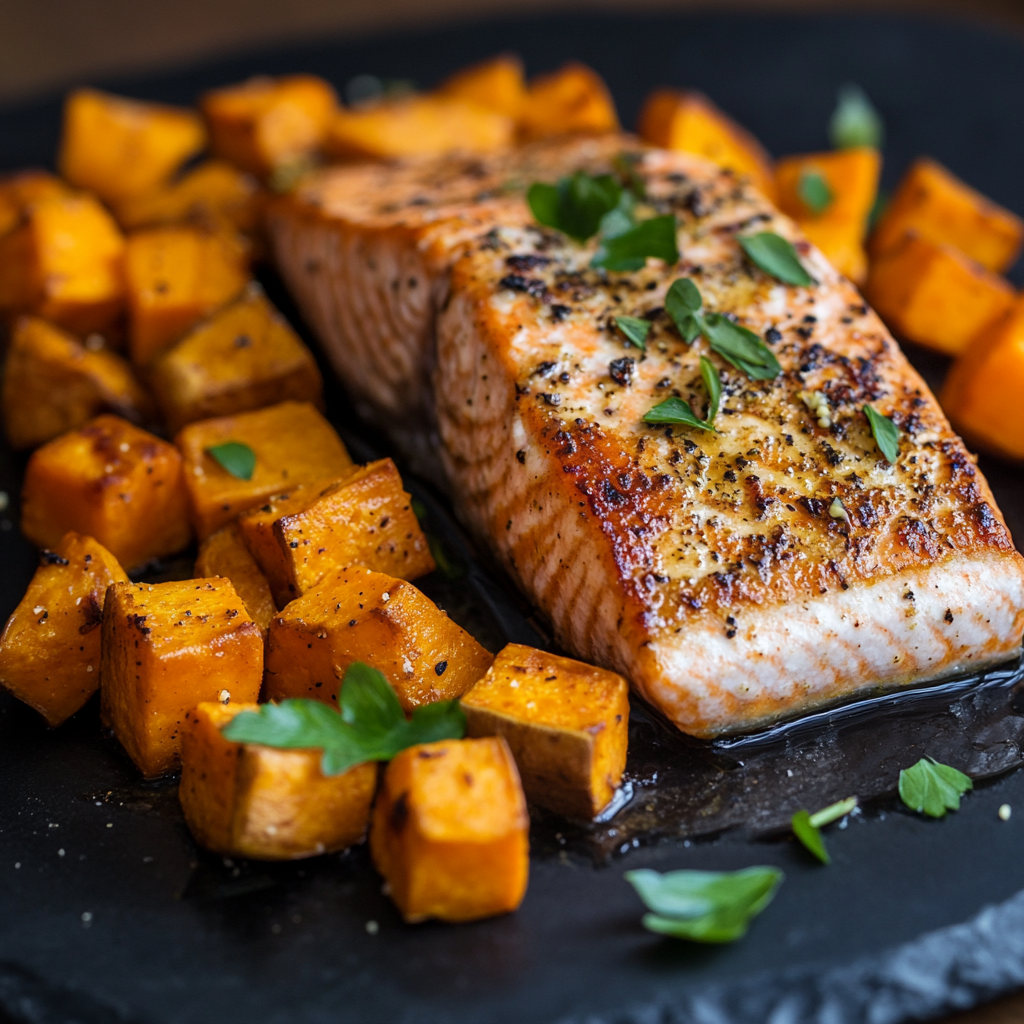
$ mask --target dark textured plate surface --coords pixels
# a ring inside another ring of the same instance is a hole
[[[954,685],[898,701],[880,699],[737,746],[696,744],[664,732],[656,719],[637,708],[631,739],[632,802],[612,820],[590,827],[537,816],[530,893],[514,916],[462,927],[402,926],[362,851],[289,865],[225,862],[196,850],[180,818],[173,783],[141,784],[124,755],[99,729],[94,704],[53,733],[14,700],[0,698],[0,1017],[18,1021],[299,1024],[319,1022],[722,1022],[893,1022],[932,1016],[1024,984],[1024,824],[1024,773],[1019,772],[1024,721],[1013,667],[971,687]],[[701,87],[779,154],[821,148],[837,86],[850,79],[864,85],[887,119],[886,182],[891,185],[915,154],[929,152],[1008,207],[1024,212],[1024,46],[964,25],[877,18],[629,17],[540,17],[259,53],[145,80],[103,83],[135,95],[188,103],[199,90],[257,72],[314,71],[338,83],[365,72],[431,84],[455,67],[502,49],[518,49],[535,71],[575,56],[594,65],[610,83],[628,125],[650,87],[666,83]],[[745,940],[727,948],[703,948],[656,938],[639,928],[640,904],[620,874],[631,867],[735,868],[756,863],[779,864],[788,880]],[[516,594],[466,546],[442,504],[422,487],[427,527],[443,545],[450,565],[423,586],[492,649],[508,639],[545,643]],[[933,823],[904,812],[893,798],[896,772],[926,751],[983,777],[958,814]],[[50,162],[59,128],[56,100],[0,112],[0,169]],[[865,810],[828,834],[834,864],[821,869],[785,836],[783,825],[796,806],[814,806],[855,791],[868,799]],[[0,614],[10,613],[33,570],[34,553],[17,535],[15,503],[0,518]],[[982,460],[1017,539],[1024,537],[1024,472]],[[338,389],[328,401],[357,458],[368,457],[375,445],[352,423]],[[0,489],[16,498],[21,461],[0,450]],[[945,369],[940,361],[914,350],[910,355],[934,385]],[[1019,813],[1004,824],[995,812],[1008,801]]]

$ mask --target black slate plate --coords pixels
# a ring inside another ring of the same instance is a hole
[[[629,773],[635,796],[617,818],[593,827],[536,817],[530,891],[517,915],[464,927],[401,925],[362,851],[287,866],[225,862],[196,850],[182,824],[172,783],[143,784],[115,743],[100,734],[93,704],[54,733],[13,700],[0,699],[0,1020],[51,1022],[395,1022],[723,1022],[892,1022],[933,1016],[1024,984],[1024,941],[1023,774],[1019,772],[1024,716],[1012,667],[974,686],[955,685],[896,702],[883,698],[738,745],[698,745],[664,732],[656,718],[636,708]],[[1017,42],[960,24],[878,18],[575,16],[496,22],[260,53],[138,81],[101,83],[134,95],[188,103],[200,89],[257,72],[314,71],[341,83],[364,71],[431,84],[452,68],[502,49],[518,49],[536,71],[578,56],[606,75],[628,124],[652,86],[671,82],[703,88],[779,153],[821,148],[836,88],[858,80],[879,104],[889,126],[885,180],[890,186],[915,154],[928,151],[1011,209],[1024,210],[1024,49]],[[745,940],[727,948],[705,948],[659,939],[640,930],[638,900],[619,876],[630,867],[734,868],[754,863],[778,863],[788,881]],[[492,648],[509,639],[545,644],[517,595],[463,541],[441,502],[423,485],[428,525],[449,554],[450,570],[425,582],[429,593]],[[956,815],[935,823],[904,812],[891,795],[897,770],[926,750],[985,778]],[[57,99],[0,112],[0,169],[50,162],[58,128]],[[780,830],[792,810],[853,792],[869,797],[865,811],[828,835],[834,865],[818,868]],[[12,609],[33,569],[34,553],[17,535],[13,508],[0,515],[0,615]],[[1018,541],[1024,536],[1024,472],[982,460]],[[358,458],[372,452],[336,388],[329,405]],[[0,489],[16,497],[21,461],[0,449]],[[939,360],[910,352],[933,384],[945,369]],[[995,811],[1006,801],[1019,813],[1004,824]]]

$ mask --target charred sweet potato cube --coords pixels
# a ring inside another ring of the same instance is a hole
[[[177,768],[187,712],[206,701],[256,702],[263,674],[263,636],[228,579],[218,577],[156,584],[115,583],[108,589],[103,621],[101,709],[104,718],[139,769],[149,778]]]
[[[235,302],[219,311],[156,358],[147,376],[170,432],[176,432],[193,421],[258,409],[287,400],[322,402],[322,379],[312,354],[255,284]]]
[[[101,623],[107,587],[114,583],[127,583],[129,579],[114,556],[92,538],[68,532],[52,550],[42,550],[39,565],[23,599],[9,618],[0,641],[0,685],[39,712],[53,728],[80,709],[99,686],[101,662]]]
[[[235,230],[250,234],[256,229],[259,207],[259,189],[255,179],[224,161],[208,160],[178,178],[149,191],[123,199],[113,206],[118,221],[126,230],[165,225],[191,223],[213,230]]]
[[[39,318],[21,317],[14,326],[6,358],[3,383],[3,411],[6,436],[13,448],[29,448],[37,446],[81,425],[101,412],[112,411],[134,422],[144,421],[152,413],[152,402],[125,360],[108,350],[90,351],[71,335]]]
[[[125,269],[129,324],[129,342],[132,361],[138,366],[146,366],[163,349],[182,336],[197,323],[239,295],[248,281],[248,251],[238,238],[198,228],[181,226],[149,229],[129,235],[125,258]]]
[[[30,206],[43,199],[67,197],[72,191],[61,179],[46,171],[30,169],[0,178],[0,237],[16,228]]]
[[[267,652],[267,700],[307,696],[330,704],[336,701],[341,678],[352,662],[363,662],[379,670],[394,689],[405,712],[427,703],[460,697],[486,672],[494,657],[410,583],[358,566],[330,574],[315,588],[290,603],[271,622]]]
[[[240,712],[257,710],[258,704],[203,702],[187,714],[181,749],[182,773],[179,794],[185,821],[201,846],[225,855],[272,860],[296,859],[342,850],[365,839],[377,777],[376,763],[362,763],[337,776],[324,776],[320,767],[322,751],[310,749],[280,749],[228,741],[220,731]]]
[[[516,910],[523,899],[528,881],[528,813],[516,766],[506,741],[499,737],[481,739],[449,740],[410,747],[398,754],[387,767],[372,815],[370,843],[373,862],[390,887],[390,894],[406,921],[413,923],[433,918],[454,922],[474,920]]]
[[[987,328],[967,346],[948,374],[940,396],[941,405],[957,430],[971,443],[1002,457],[1020,461],[1024,459],[1024,324],[1024,299],[1018,298],[1001,321]]]
[[[328,154],[339,159],[383,159],[422,155],[435,155],[451,152],[487,153],[506,147],[514,141],[515,123],[510,117],[466,101],[437,95],[410,97],[383,102],[363,108],[339,111],[332,121],[324,146]]]
[[[300,160],[317,149],[323,140],[331,119],[337,108],[337,97],[332,87],[323,79],[308,74],[276,78],[256,77],[240,84],[211,91],[202,96],[201,107],[210,129],[211,147],[214,154],[249,172],[263,176],[271,174],[276,168]]]
[[[90,89],[79,89],[70,93],[65,103],[63,131],[59,156],[60,173],[72,184],[95,193],[108,202],[144,192],[157,186],[205,145],[205,132],[201,119],[195,111],[127,99]]]
[[[22,492],[22,532],[38,546],[53,547],[69,529],[95,538],[130,571],[156,558],[176,553],[189,545],[192,534],[188,513],[188,500],[182,477],[181,455],[173,446],[117,416],[104,414],[36,449],[27,463]]]
[[[950,245],[987,269],[999,273],[1007,269],[1017,258],[1024,235],[1024,221],[969,187],[934,160],[920,158],[910,168],[878,223],[869,242],[870,255],[876,257],[899,245],[904,236],[911,232],[937,245]]]
[[[721,111],[705,96],[699,92],[658,89],[648,97],[641,112],[638,132],[643,140],[661,148],[700,155],[722,167],[749,178],[766,196],[773,197],[774,185],[770,158],[757,139]]]
[[[270,621],[276,610],[269,583],[247,547],[237,522],[230,522],[207,537],[200,547],[194,570],[196,577],[224,577],[230,580],[250,616],[265,635],[269,627]]]
[[[200,421],[184,428],[175,438],[184,458],[185,476],[196,530],[201,540],[242,512],[259,504],[272,495],[295,485],[342,478],[353,470],[352,461],[335,430],[310,403],[287,401],[258,411]],[[247,446],[255,453],[255,468],[251,479],[245,480],[232,475],[209,454],[209,448],[233,441]]]
[[[519,119],[526,100],[526,90],[522,61],[514,54],[504,54],[454,73],[436,90],[439,95],[469,102],[504,115],[515,120]]]
[[[305,502],[296,496],[266,512],[263,505],[243,515],[239,522],[246,540],[269,580],[278,608],[316,586],[327,574],[355,564],[410,581],[435,569],[428,542],[411,507],[411,496],[404,491],[400,475],[391,459],[382,459],[356,470],[352,475],[317,492],[304,491]]]
[[[615,673],[518,644],[510,644],[499,653],[486,675],[463,696],[461,703],[467,719],[468,736],[502,736],[509,743],[529,800],[562,814],[591,819],[613,799],[626,763],[629,709],[627,681]]]
[[[590,68],[580,63],[570,62],[557,71],[537,77],[530,82],[520,116],[520,135],[526,141],[577,133],[603,133],[617,131],[620,125],[614,103],[602,78]]]
[[[935,244],[915,235],[906,235],[901,244],[872,261],[865,291],[867,297],[892,330],[911,341],[950,355],[958,355],[982,329],[993,323],[1006,313],[1015,298],[1009,283],[972,262],[951,246]]]
[[[124,296],[123,269],[125,241],[111,215],[92,196],[72,195],[42,199],[27,206],[19,226],[0,238],[0,313],[31,312],[81,335],[106,331],[121,314]]]

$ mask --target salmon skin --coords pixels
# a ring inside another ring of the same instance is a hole
[[[422,334],[402,350],[419,358],[420,414],[436,423],[444,468],[460,512],[550,621],[559,643],[578,656],[618,671],[684,732],[703,737],[743,732],[867,690],[890,689],[945,677],[1009,659],[1019,651],[1024,627],[1024,567],[982,475],[924,384],[860,294],[758,192],[697,158],[646,150],[636,164],[652,214],[676,214],[681,262],[673,268],[653,259],[635,273],[612,273],[590,268],[597,242],[580,245],[533,223],[520,200],[464,209],[457,224],[401,250],[441,252],[430,272],[431,299],[417,315]],[[754,381],[712,352],[702,337],[687,345],[663,310],[669,285],[681,276],[695,281],[708,309],[728,315],[766,340],[783,369],[775,380]],[[295,292],[326,343],[371,349],[381,325],[355,316],[344,334],[323,335],[322,311],[356,301],[350,283],[327,262]],[[806,288],[783,285],[747,263],[735,236],[765,229],[793,240],[815,282]],[[697,362],[708,356],[722,377],[723,399],[714,430],[647,425],[643,415],[673,394],[702,414],[707,401]],[[274,229],[287,278],[299,276],[299,261],[321,254],[325,229],[298,228]],[[866,402],[896,422],[902,434],[895,466],[882,457],[862,409]],[[613,321],[622,314],[651,322],[644,352],[631,345]],[[378,269],[361,278],[380,295],[379,317],[390,279]],[[395,227],[365,228],[367,246],[384,247]],[[354,392],[365,378],[344,368],[351,352],[337,361]]]

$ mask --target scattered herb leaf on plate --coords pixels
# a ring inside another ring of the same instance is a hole
[[[718,371],[706,356],[701,355],[699,364],[702,378],[709,395],[709,403],[706,420],[709,426],[713,424],[719,410],[722,391],[720,376]]]
[[[817,216],[825,212],[831,205],[834,199],[834,195],[827,181],[821,172],[811,169],[805,169],[799,177],[797,190],[800,199],[809,212]]]
[[[709,431],[715,431],[711,423],[700,419],[693,411],[689,403],[678,397],[673,396],[655,406],[647,412],[643,418],[645,423],[652,424],[667,424],[687,426]]]
[[[697,318],[703,304],[701,293],[694,282],[687,278],[680,278],[673,282],[666,293],[665,308],[685,341],[690,344],[701,334],[701,328]]]
[[[612,175],[593,176],[578,171],[573,176],[564,177],[555,185],[536,183],[530,186],[526,199],[537,222],[560,231],[579,242],[584,242],[595,235],[601,227],[602,219],[619,205],[623,189]]]
[[[960,809],[960,795],[973,788],[973,783],[969,776],[950,766],[942,764],[931,758],[922,758],[914,766],[900,771],[899,782],[899,794],[906,807],[934,818],[944,817],[947,811]]]
[[[600,246],[591,263],[592,267],[616,271],[629,271],[641,269],[649,256],[658,258],[673,266],[679,259],[676,235],[677,228],[675,215],[667,214],[638,222],[627,230],[613,235],[603,234]]]
[[[791,819],[792,830],[795,836],[805,848],[826,865],[832,862],[820,832],[821,828],[853,811],[857,806],[857,797],[851,797],[835,803],[813,814],[803,809],[795,813]]]
[[[761,338],[753,332],[735,323],[726,316],[716,313],[697,315],[699,326],[711,349],[732,365],[745,373],[753,380],[772,380],[780,374],[782,368],[776,357]]]
[[[619,316],[614,318],[615,324],[631,343],[642,351],[646,351],[646,339],[650,330],[651,322],[647,320],[628,316]]]
[[[251,480],[256,466],[256,455],[252,448],[241,442],[229,441],[224,443],[207,448],[207,452],[223,469],[236,478],[244,480]]]
[[[880,149],[884,140],[884,125],[881,117],[870,101],[865,92],[857,84],[846,84],[840,88],[837,99],[837,105],[830,120],[829,129],[830,140],[835,148],[840,149],[866,146]]]
[[[899,454],[899,429],[891,419],[880,414],[870,404],[865,404],[863,410],[869,422],[873,436],[882,454],[891,465],[897,461]]]
[[[751,235],[737,236],[737,240],[751,262],[764,272],[784,283],[796,286],[808,286],[814,283],[813,279],[802,265],[792,243],[773,232],[766,231]]]

